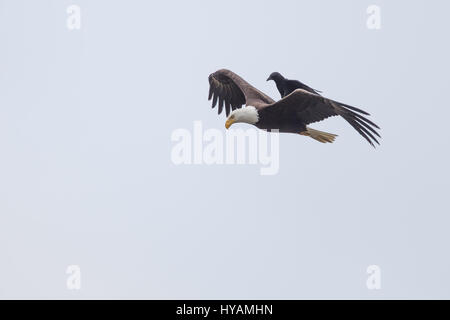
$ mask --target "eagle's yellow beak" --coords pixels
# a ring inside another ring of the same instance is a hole
[[[233,119],[229,119],[231,118],[227,119],[226,123],[225,124],[226,129],[230,129],[228,128],[236,121]]]

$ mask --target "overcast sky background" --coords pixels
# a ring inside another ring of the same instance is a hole
[[[188,299],[415,298],[450,298],[449,169],[449,46],[448,41],[450,4],[446,1],[164,1],[0,1],[0,298],[184,298]],[[264,81],[273,70],[317,88],[328,97],[368,110],[382,129],[382,145],[375,150],[342,119],[334,118],[313,126],[339,135],[335,143],[325,145],[301,136],[280,135],[280,171],[276,176],[260,176],[258,165],[175,166],[171,160],[171,134],[177,127],[192,130],[193,120],[202,120],[204,127],[224,130],[225,116],[218,116],[206,99],[208,91],[207,75],[222,67],[229,68],[277,100],[279,96],[274,83]],[[68,31],[66,8],[73,3],[81,7],[81,30]],[[82,290],[68,290],[66,268],[70,265],[81,266]],[[368,30],[366,8],[373,3],[381,7],[381,30]],[[366,289],[367,267],[374,264],[381,267],[381,290]]]

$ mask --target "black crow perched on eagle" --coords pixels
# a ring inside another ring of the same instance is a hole
[[[234,123],[242,122],[251,124],[263,130],[278,130],[279,132],[299,134],[310,137],[323,143],[334,142],[336,135],[313,129],[306,125],[334,116],[341,116],[361,135],[374,147],[374,143],[380,144],[375,136],[380,137],[379,133],[375,130],[380,128],[370,120],[366,118],[369,114],[362,110],[321,96],[313,89],[299,82],[302,87],[293,89],[293,91],[278,88],[283,98],[277,102],[251,85],[238,75],[226,69],[222,69],[212,73],[209,77],[210,86],[208,100],[212,100],[212,109],[218,104],[218,114],[221,114],[224,108],[227,116],[225,127],[229,128]]]
[[[283,98],[293,92],[294,90],[299,89],[303,89],[314,94],[319,94],[322,92],[317,90],[316,90],[297,80],[292,80],[284,78],[281,74],[277,72],[273,72],[269,77],[267,81],[273,80],[276,84],[278,90],[282,98]]]

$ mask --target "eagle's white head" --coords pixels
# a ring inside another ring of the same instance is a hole
[[[233,123],[241,123],[256,124],[259,120],[259,116],[258,112],[256,108],[252,106],[248,106],[246,107],[234,110],[230,115],[227,120],[224,126],[228,129]]]

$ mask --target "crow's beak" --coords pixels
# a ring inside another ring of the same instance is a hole
[[[268,77],[266,81],[269,81],[273,79],[270,77],[269,78]]]

